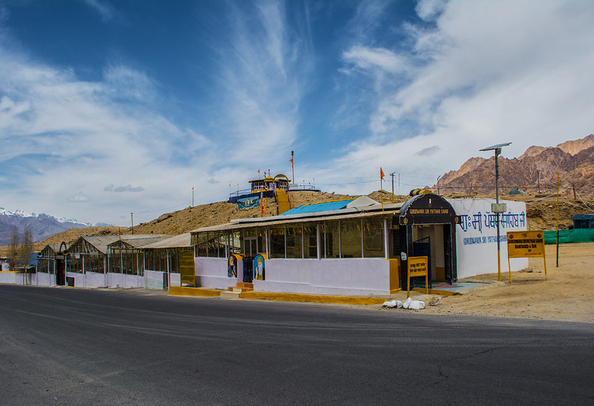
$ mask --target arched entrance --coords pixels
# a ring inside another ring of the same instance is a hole
[[[398,238],[401,252],[407,254],[402,256],[403,260],[401,265],[401,281],[406,280],[406,274],[407,264],[405,258],[412,256],[429,256],[429,278],[431,282],[443,282],[451,284],[457,280],[455,225],[459,223],[460,219],[448,201],[438,195],[432,194],[423,194],[410,198],[401,208],[398,221],[400,226]]]

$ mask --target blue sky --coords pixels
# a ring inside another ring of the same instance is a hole
[[[83,221],[128,225],[133,211],[135,223],[152,220],[163,213],[190,206],[193,186],[196,204],[226,200],[231,190],[246,188],[259,169],[291,175],[290,152],[295,151],[296,182],[315,183],[321,190],[363,195],[379,188],[379,168],[400,174],[400,193],[435,183],[437,177],[476,156],[489,157],[478,149],[502,142],[514,142],[503,151],[506,157],[516,157],[531,145],[552,146],[593,133],[594,102],[594,24],[594,1],[501,1],[272,1],[22,0],[0,0],[0,207],[74,218]]]

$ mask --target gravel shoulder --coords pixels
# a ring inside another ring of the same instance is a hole
[[[530,259],[528,269],[512,273],[512,281],[511,285],[507,273],[502,274],[502,282],[489,284],[484,287],[475,289],[461,295],[442,297],[438,306],[428,306],[422,313],[448,315],[467,315],[524,318],[594,323],[593,299],[594,285],[594,243],[585,243],[581,244],[567,244],[559,246],[559,267],[556,266],[556,245],[546,245],[547,276],[544,272],[543,258]],[[487,274],[471,278],[487,282],[497,282],[497,274]]]

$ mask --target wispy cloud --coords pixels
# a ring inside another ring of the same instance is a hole
[[[115,193],[129,192],[136,193],[141,192],[145,190],[143,187],[132,187],[131,185],[121,186],[117,186],[117,187],[112,184],[107,185],[103,190],[109,192],[117,192]]]
[[[231,40],[230,48],[221,48],[219,63],[221,67],[220,86],[224,95],[223,122],[228,122],[226,138],[237,148],[230,152],[233,161],[243,163],[268,151],[287,152],[296,138],[296,128],[299,122],[298,109],[306,83],[308,72],[308,56],[305,43],[300,40],[301,36],[291,31],[283,3],[261,2],[254,5],[250,3],[233,3],[233,10],[230,14]],[[274,157],[268,154],[268,159],[274,162]]]
[[[105,178],[118,178],[127,183],[109,188],[113,192],[142,192],[149,186],[152,191],[146,205],[161,201],[165,208],[174,200],[183,201],[183,185],[194,183],[191,179],[200,174],[207,175],[209,168],[195,166],[202,156],[208,156],[211,145],[198,133],[179,128],[160,114],[153,81],[144,73],[125,66],[110,66],[105,70],[104,80],[93,82],[80,80],[74,71],[49,66],[29,60],[21,53],[10,51],[0,43],[0,58],[3,62],[0,66],[0,140],[3,146],[0,167],[5,174],[3,189],[19,187],[19,195],[3,194],[5,205],[18,208],[24,206],[19,196],[45,196],[27,202],[35,212],[53,211],[55,215],[81,218],[86,220],[118,222],[110,207],[130,204],[131,209],[144,207],[145,203],[131,200],[122,196],[136,193],[112,193],[109,198],[98,185],[105,184]],[[79,205],[71,206],[63,203],[94,202],[94,208],[91,212],[82,210]],[[183,156],[185,165],[181,170],[177,163]],[[140,183],[146,186],[131,186]]]
[[[97,11],[105,22],[109,22],[113,20],[117,17],[117,13],[113,6],[109,2],[100,0],[83,0],[85,3]]]
[[[353,168],[357,176],[363,172],[371,179],[376,168],[368,168],[371,161],[415,176],[419,186],[433,182],[432,178],[459,165],[472,156],[477,156],[481,147],[498,142],[514,141],[505,153],[517,155],[532,144],[555,145],[571,134],[577,138],[592,133],[589,109],[593,107],[587,96],[594,92],[594,77],[586,72],[594,62],[594,27],[587,23],[588,16],[594,15],[594,4],[589,2],[527,1],[508,2],[488,1],[475,2],[461,1],[442,2],[422,1],[418,5],[419,23],[409,22],[403,28],[409,37],[409,49],[378,48],[374,41],[353,43],[344,53],[345,68],[356,67],[360,75],[366,75],[383,84],[369,95],[377,106],[369,118],[369,135],[350,145],[348,154],[335,161],[338,170]],[[352,22],[367,27],[367,20]],[[391,75],[400,68],[405,75]]]

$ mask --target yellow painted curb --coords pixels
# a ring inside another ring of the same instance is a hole
[[[213,290],[200,288],[182,287],[174,286],[170,286],[168,295],[183,296],[208,297],[216,297],[221,295],[221,291],[217,290]]]
[[[243,299],[253,299],[268,300],[287,301],[306,302],[325,303],[348,304],[359,305],[368,305],[381,304],[385,302],[385,298],[362,297],[340,296],[328,296],[316,295],[298,294],[282,293],[260,292],[249,291],[247,292],[240,293],[239,297]]]

